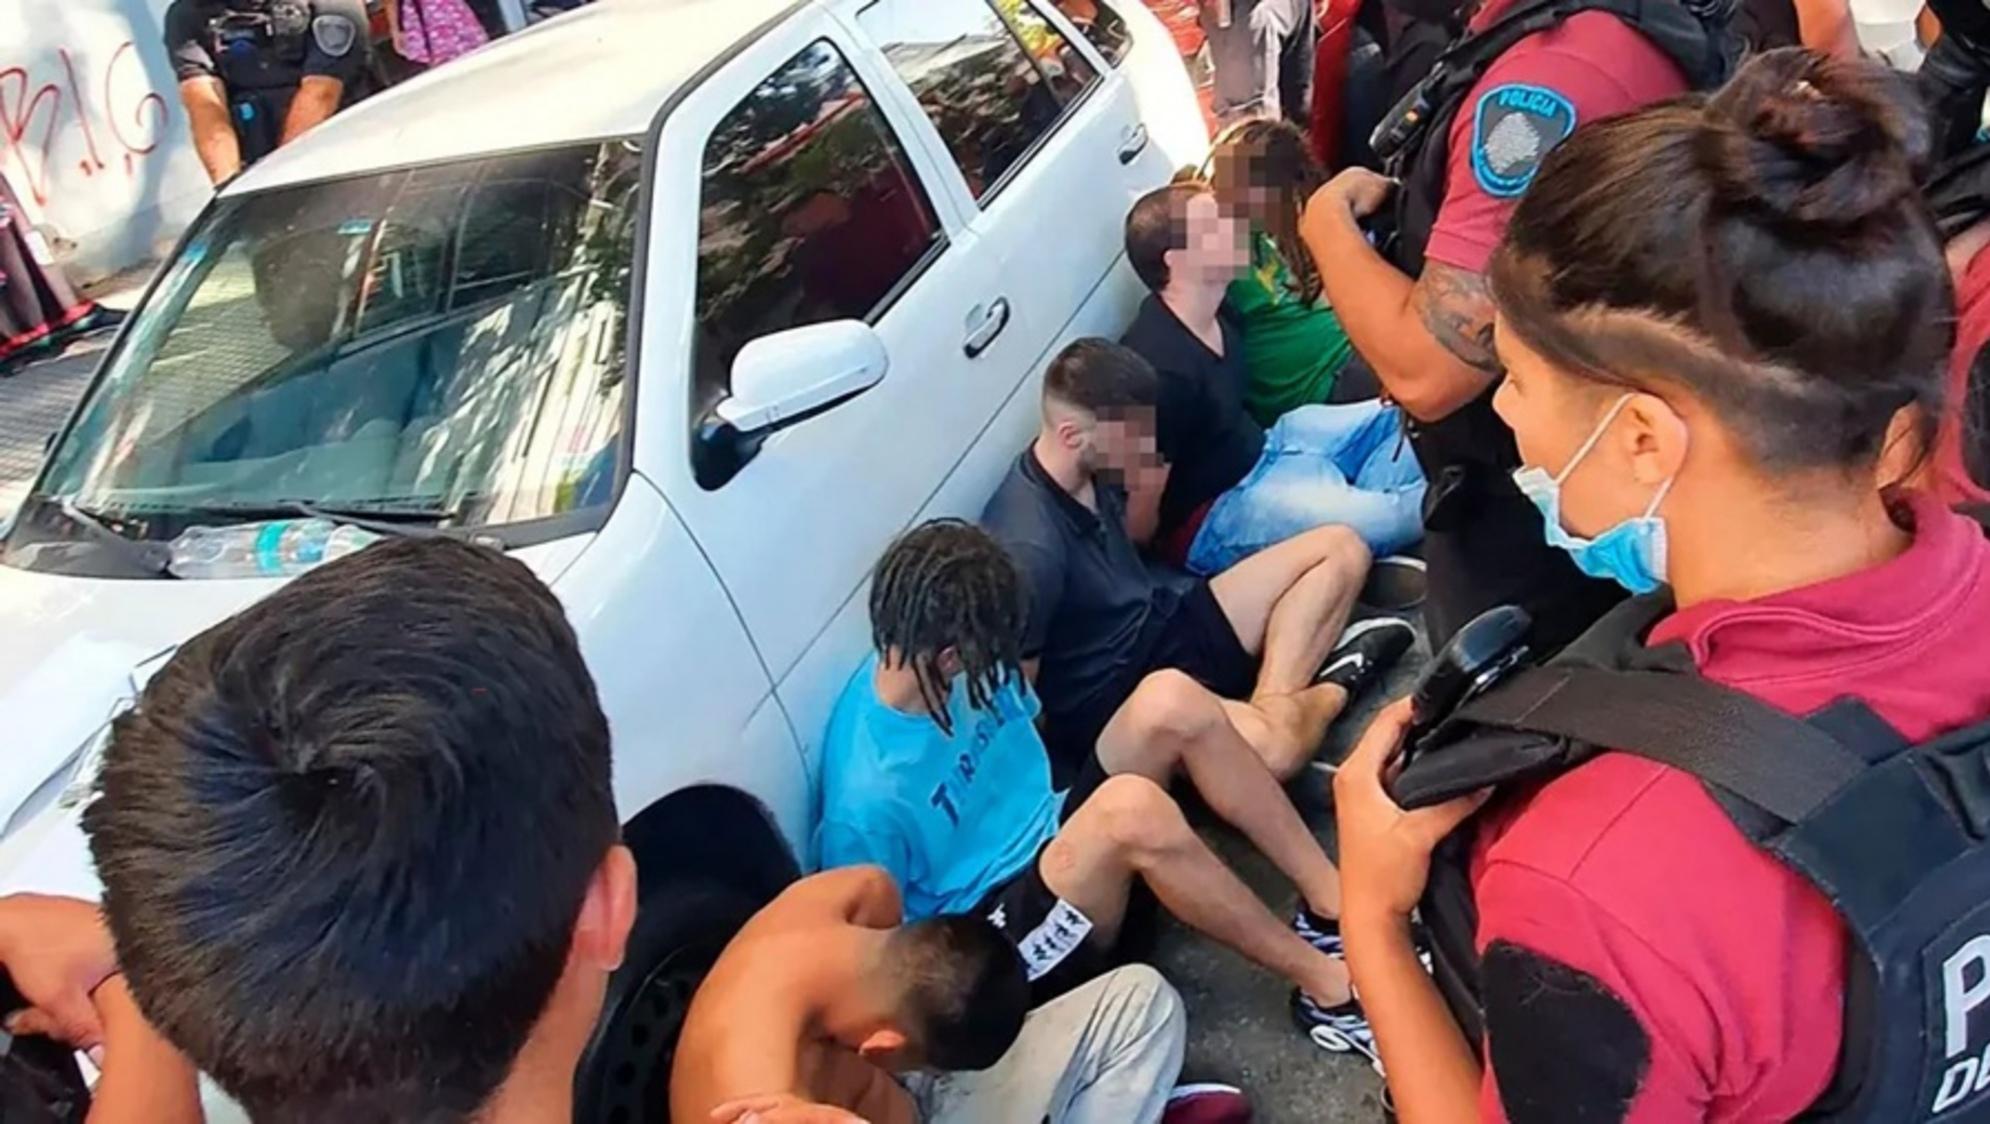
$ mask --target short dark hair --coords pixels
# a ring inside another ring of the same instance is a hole
[[[1154,410],[1159,396],[1159,377],[1152,365],[1134,349],[1099,338],[1085,338],[1072,342],[1053,360],[1045,375],[1044,394],[1050,397],[1104,417],[1139,409]]]
[[[1213,192],[1208,184],[1198,179],[1171,183],[1148,193],[1135,202],[1127,217],[1125,225],[1125,247],[1129,262],[1137,275],[1150,290],[1157,293],[1165,289],[1171,277],[1165,256],[1170,252],[1185,249],[1188,244],[1187,206],[1191,199]]]
[[[503,1080],[560,978],[587,887],[619,831],[610,785],[609,730],[573,633],[552,593],[523,565],[491,549],[447,538],[389,540],[315,570],[185,644],[148,683],[134,708],[116,720],[85,827],[103,884],[106,916],[136,1000],[158,1028],[261,1122],[467,1119]]]
[[[1016,948],[993,924],[977,916],[943,915],[902,927],[890,939],[887,955],[905,989],[902,1013],[909,1033],[917,1036],[923,1062],[932,1069],[951,1072],[984,1070],[999,1062],[1018,1038],[1031,1003],[1026,971]]]
[[[888,548],[875,569],[869,605],[874,648],[881,655],[895,647],[915,672],[929,713],[942,730],[952,734],[949,683],[936,672],[935,659],[951,647],[959,658],[971,707],[988,710],[1002,684],[1021,675],[1021,648],[1026,621],[1026,596],[1016,566],[1005,551],[984,529],[957,519],[936,519],[905,533]]]
[[[1791,48],[1754,56],[1719,93],[1662,104],[1585,126],[1549,155],[1513,215],[1488,275],[1503,326],[1558,366],[1608,388],[1682,387],[1703,400],[1771,473],[1876,465],[1897,410],[1913,404],[1930,423],[1941,415],[1944,377],[1954,339],[1954,302],[1938,232],[1917,183],[1930,149],[1928,125],[1910,82],[1877,62],[1833,59]]]

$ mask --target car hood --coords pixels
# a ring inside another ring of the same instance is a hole
[[[0,729],[7,731],[0,769],[0,830],[10,831],[56,795],[72,763],[180,644],[281,587],[283,579],[189,581],[96,579],[40,573],[0,565],[0,719]],[[550,583],[576,559],[592,536],[581,536],[512,552]]]
[[[0,567],[0,689],[0,726],[8,729],[8,752],[0,760],[0,822],[5,822],[137,693],[148,673],[181,643],[279,587],[276,580],[192,582],[83,579]]]

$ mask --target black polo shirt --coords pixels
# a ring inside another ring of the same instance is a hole
[[[1160,505],[1160,535],[1169,535],[1200,508],[1243,481],[1261,458],[1266,433],[1244,408],[1248,377],[1241,329],[1226,304],[1218,317],[1224,345],[1224,354],[1218,357],[1155,295],[1148,296],[1122,342],[1152,363],[1160,376],[1160,395],[1156,411],[1157,449],[1172,467]]]
[[[1024,656],[1041,660],[1036,682],[1047,729],[1069,721],[1083,722],[1102,693],[1114,690],[1142,659],[1151,628],[1171,619],[1189,580],[1149,569],[1125,530],[1125,497],[1121,488],[1096,485],[1097,513],[1075,500],[1047,474],[1031,448],[1021,455],[984,510],[982,524],[1005,547],[1020,569],[1029,600]]]

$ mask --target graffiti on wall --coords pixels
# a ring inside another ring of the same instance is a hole
[[[150,87],[133,41],[127,39],[115,48],[101,65],[92,67],[63,46],[38,74],[23,65],[0,69],[0,152],[8,177],[40,206],[49,204],[57,180],[72,173],[86,177],[109,175],[137,176],[141,162],[160,148],[171,112],[166,97]]]

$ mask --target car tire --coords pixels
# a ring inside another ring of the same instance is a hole
[[[644,887],[622,966],[611,978],[599,1022],[576,1074],[575,1121],[582,1124],[670,1124],[669,1079],[678,1034],[696,989],[729,940],[761,905],[749,892],[706,878],[675,874]]]

